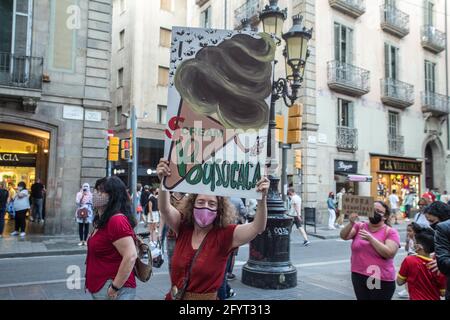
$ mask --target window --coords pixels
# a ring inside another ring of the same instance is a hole
[[[158,104],[157,115],[158,124],[166,124],[167,120],[167,106],[159,105]]]
[[[159,66],[158,79],[158,85],[163,86],[168,86],[169,82],[169,68]]]
[[[161,10],[167,11],[171,12],[172,10],[172,0],[160,0],[160,6]]]
[[[434,26],[434,3],[431,1],[425,0],[424,11],[424,24],[428,26]]]
[[[338,99],[338,127],[341,127],[354,128],[354,127],[353,102],[344,100],[342,99]]]
[[[123,49],[125,46],[125,30],[123,30],[120,32],[119,39],[119,50]]]
[[[160,28],[160,46],[170,48],[171,40],[171,30],[163,28]]]
[[[201,27],[206,28],[211,28],[211,6],[210,6],[203,11],[201,13],[200,23]]]
[[[396,80],[398,79],[399,67],[399,48],[397,48],[391,45],[385,43],[385,76],[386,78],[390,78]]]
[[[399,113],[395,112],[389,111],[389,136],[394,138],[398,136],[399,134]]]
[[[435,93],[436,87],[435,81],[436,77],[436,64],[432,62],[428,61],[425,61],[425,90],[426,92]]]
[[[122,106],[117,106],[116,108],[115,117],[115,121],[114,119],[115,126],[119,126],[121,122],[122,112]]]
[[[126,8],[126,0],[120,0],[120,13],[121,13],[125,12]]]
[[[123,87],[123,77],[124,69],[122,68],[121,67],[118,71],[118,75],[117,82],[118,82],[117,86],[118,88]]]
[[[343,63],[347,63],[351,64],[353,59],[353,29],[349,28],[338,23],[334,23],[335,35],[335,60]]]
[[[15,1],[9,0],[11,1],[0,1],[0,19],[1,23],[0,34],[0,52],[5,53],[13,53],[20,56],[31,56],[31,42],[32,10],[33,0],[27,0]]]

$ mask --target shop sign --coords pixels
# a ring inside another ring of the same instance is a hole
[[[410,162],[394,160],[384,159],[380,159],[380,171],[401,172],[412,172],[419,173],[419,175],[422,171],[422,164],[419,162]]]
[[[356,174],[357,172],[357,170],[358,162],[354,161],[334,160],[335,173],[341,173]]]
[[[5,153],[0,153],[0,165],[3,166],[25,167],[35,167],[36,165],[36,155],[34,154],[27,154]]]
[[[353,213],[357,213],[358,215],[363,216],[373,217],[374,213],[374,201],[373,197],[367,197],[348,195],[344,195],[342,199],[342,210],[345,215],[349,215]]]

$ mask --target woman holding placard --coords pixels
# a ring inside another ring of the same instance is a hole
[[[391,300],[396,288],[395,282],[396,276],[394,264],[394,258],[400,246],[400,238],[397,230],[389,226],[390,209],[385,203],[377,201],[374,205],[374,211],[372,216],[369,215],[369,222],[357,222],[358,218],[358,213],[352,213],[349,218],[349,223],[345,228],[341,230],[340,237],[344,240],[352,240],[351,250],[352,250],[351,262],[352,282],[357,300]]]

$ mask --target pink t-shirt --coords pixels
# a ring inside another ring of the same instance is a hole
[[[386,259],[379,255],[370,243],[360,237],[359,232],[360,228],[362,228],[370,233],[378,240],[383,243],[387,240],[395,241],[400,247],[400,238],[397,230],[389,227],[389,231],[387,233],[387,225],[376,232],[371,232],[368,227],[368,223],[356,223],[353,228],[356,230],[356,235],[354,236],[351,248],[352,249],[351,264],[351,271],[360,274],[384,281],[395,281],[396,275],[394,264],[394,259]]]

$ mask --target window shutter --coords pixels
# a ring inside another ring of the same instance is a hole
[[[395,79],[398,79],[399,77],[400,60],[399,59],[399,48],[395,48]]]
[[[388,78],[390,77],[390,56],[389,47],[390,47],[386,42],[384,45],[385,67],[385,77]]]
[[[349,102],[348,105],[348,127],[350,128],[354,128],[354,104],[353,102]]]
[[[335,60],[340,61],[341,61],[340,49],[341,37],[341,33],[340,31],[341,29],[339,24],[335,23],[334,26],[335,49]]]
[[[353,64],[353,30],[349,28],[346,28],[347,38],[347,60],[346,62],[350,64]]]

